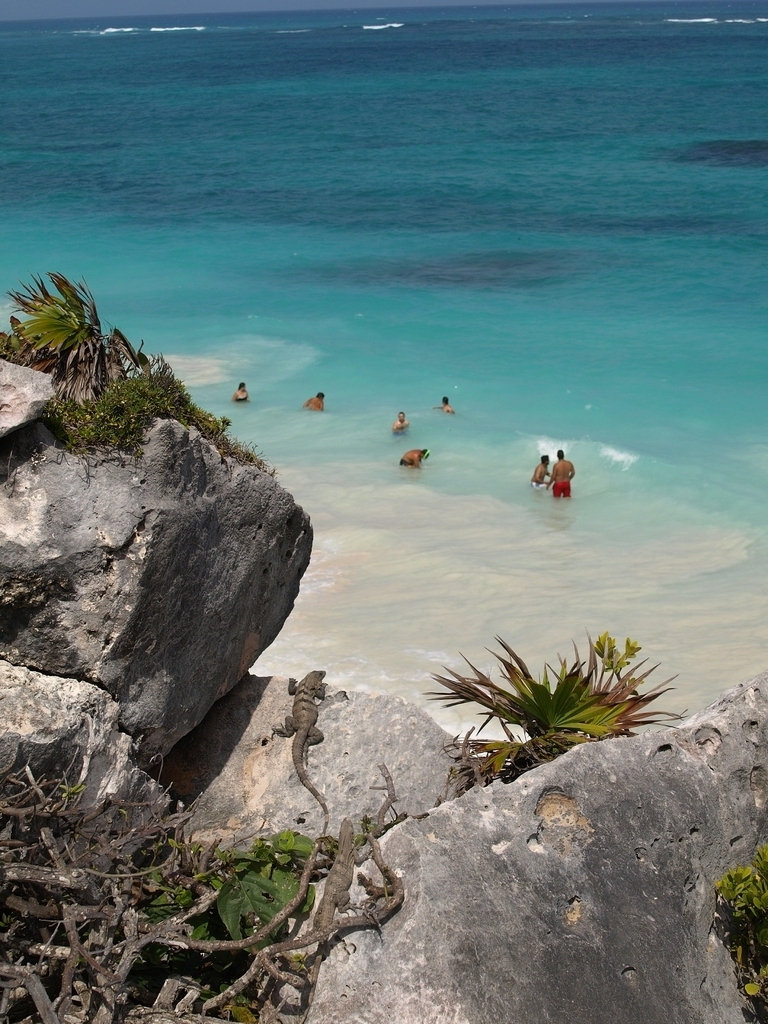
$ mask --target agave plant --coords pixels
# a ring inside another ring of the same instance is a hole
[[[447,675],[432,676],[445,690],[426,695],[449,706],[472,703],[486,709],[478,734],[493,720],[500,724],[506,739],[478,739],[473,728],[462,741],[457,787],[464,790],[476,782],[484,784],[498,777],[508,782],[541,763],[549,761],[576,744],[614,736],[631,735],[642,726],[666,723],[680,718],[678,714],[647,709],[649,704],[668,691],[670,679],[643,693],[638,691],[658,665],[639,671],[647,662],[628,668],[641,649],[637,643],[627,638],[622,652],[606,632],[595,641],[589,640],[589,653],[585,662],[574,643],[574,661],[569,665],[562,657],[556,670],[546,664],[540,680],[536,680],[524,662],[506,642],[496,636],[504,654],[492,652],[499,663],[505,686],[494,682],[489,675],[467,661],[473,675],[463,675],[446,668]]]
[[[57,397],[81,403],[100,397],[112,381],[126,378],[129,373],[143,368],[147,362],[146,357],[134,348],[122,332],[115,327],[104,333],[93,296],[85,282],[74,283],[61,274],[52,272],[47,275],[56,292],[51,292],[41,277],[33,276],[33,283],[8,293],[17,311],[28,316],[24,321],[11,316],[11,326],[17,342],[15,361],[52,374]]]

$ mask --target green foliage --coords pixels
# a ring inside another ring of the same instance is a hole
[[[12,333],[0,331],[0,358],[10,362],[19,363],[19,353],[20,343],[18,338]]]
[[[194,427],[215,446],[222,456],[232,458],[239,462],[256,464],[266,472],[273,472],[253,450],[234,440],[227,432],[230,422],[226,417],[217,418],[194,404],[186,388],[161,357],[154,357],[143,372],[111,383],[99,398],[79,403],[70,399],[54,398],[46,407],[44,422],[68,450],[81,454],[91,450],[117,450],[137,456],[141,455],[146,433],[154,418],[174,418],[187,427]]]
[[[164,815],[161,807],[110,801],[82,807],[85,785],[64,778],[35,780],[31,773],[11,774],[0,772],[0,876],[4,896],[0,908],[1,960],[42,973],[50,1000],[60,995],[71,1007],[66,1019],[111,1021],[120,999],[151,1006],[169,976],[188,979],[198,1004],[226,992],[247,973],[257,946],[247,940],[281,910],[285,919],[271,930],[282,939],[313,905],[314,891],[307,869],[316,872],[316,847],[308,837],[290,830],[253,843],[249,851],[219,851],[215,843],[205,846],[184,838],[190,812]],[[259,985],[241,987],[223,1011],[228,1020],[237,1004],[241,1020],[252,1019],[262,997]],[[220,913],[227,890],[240,886],[258,897],[236,917]],[[32,1011],[22,986],[7,1008],[9,1020],[20,1020]],[[92,993],[90,1014],[72,1016],[77,986]],[[304,893],[301,905],[287,913],[286,903]],[[28,912],[44,900],[47,916]],[[72,928],[65,932],[59,924],[70,912]],[[241,948],[230,940],[233,933],[245,937]],[[71,884],[73,878],[88,880],[86,884]],[[104,922],[110,921],[109,940]],[[34,952],[36,942],[44,952]]]
[[[728,943],[735,961],[741,987],[752,1003],[759,1020],[768,1020],[768,845],[758,848],[751,866],[739,866],[727,872],[716,884],[717,891],[728,908]]]
[[[504,687],[467,661],[473,674],[467,677],[447,669],[448,676],[432,676],[447,691],[427,694],[449,706],[467,703],[480,705],[486,712],[478,733],[493,720],[502,726],[506,739],[482,740],[472,737],[473,730],[464,738],[456,787],[462,791],[476,782],[484,784],[497,777],[508,783],[530,769],[552,759],[577,744],[619,735],[630,735],[641,726],[679,719],[676,714],[646,710],[647,706],[669,689],[663,684],[641,694],[640,688],[654,668],[638,673],[644,662],[626,672],[642,647],[627,637],[622,651],[606,632],[595,642],[590,641],[587,661],[582,660],[574,644],[575,661],[570,665],[560,657],[557,670],[547,665],[537,681],[519,656],[500,637],[496,638],[505,653],[494,655],[500,664]]]
[[[184,837],[193,813],[187,809],[166,815],[164,801],[125,803],[110,797],[94,806],[83,799],[83,785],[65,777],[35,779],[28,765],[17,775],[7,766],[0,771],[0,948],[0,987],[4,987],[1,1016],[11,1021],[34,1019],[116,1023],[131,1005],[162,1006],[175,1014],[251,1022],[265,1019],[290,988],[306,1010],[312,999],[317,970],[329,942],[340,928],[378,927],[401,906],[405,894],[399,876],[384,862],[377,839],[397,797],[388,771],[382,766],[387,796],[379,812],[380,828],[362,838],[382,878],[383,886],[362,875],[357,876],[368,897],[355,914],[318,915],[302,921],[314,904],[314,881],[333,870],[340,843],[323,836],[315,842],[291,829],[253,843],[249,849],[220,850],[216,840],[204,845]],[[28,984],[33,975],[41,984]]]
[[[595,653],[608,671],[620,672],[621,669],[626,668],[642,649],[641,645],[629,638],[625,639],[624,652],[620,653],[616,646],[616,642],[606,631],[598,637],[594,644]]]
[[[228,879],[220,890],[216,905],[219,915],[233,940],[242,938],[246,927],[251,930],[254,922],[267,923],[298,893],[297,869],[301,869],[312,850],[312,841],[297,833],[286,831],[266,841],[256,840],[248,853],[234,852],[220,855],[228,867]],[[311,885],[298,913],[307,913],[314,903],[314,887]],[[262,947],[278,940],[285,928],[284,924],[262,942]]]
[[[51,374],[57,396],[62,399],[82,402],[98,398],[113,381],[124,379],[129,371],[144,368],[148,358],[135,349],[121,331],[114,327],[107,332],[103,331],[93,296],[85,282],[74,283],[61,274],[52,272],[47,275],[54,289],[50,291],[42,277],[33,276],[32,283],[8,294],[17,310],[28,317],[23,321],[11,316],[11,324],[15,342],[9,349],[14,361]]]
[[[217,850],[215,867],[194,877],[195,886],[210,886],[219,891],[216,903],[206,912],[191,919],[191,937],[197,940],[214,941],[227,938],[240,939],[272,920],[298,892],[301,871],[313,848],[312,840],[300,833],[285,831],[265,840],[256,840],[249,851]],[[131,980],[144,995],[156,994],[169,973],[197,977],[207,997],[223,989],[230,980],[246,971],[248,951],[200,953],[152,943],[144,949],[131,974]],[[187,885],[165,881],[162,872],[153,872],[147,887],[153,896],[142,903],[141,916],[153,926],[193,906],[196,894]],[[264,948],[286,936],[289,924],[285,921],[252,948]],[[315,886],[311,884],[304,899],[294,916],[307,914],[314,904]],[[248,1000],[243,999],[242,1014],[250,1013]],[[184,855],[184,843],[175,843],[176,848]]]

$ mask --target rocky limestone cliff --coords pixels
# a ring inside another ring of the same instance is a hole
[[[320,974],[307,1024],[489,1024],[742,1024],[749,1016],[716,915],[715,882],[733,865],[750,863],[758,846],[768,841],[768,673],[732,690],[679,727],[582,745],[509,785],[498,782],[437,805],[450,762],[444,749],[450,738],[422,711],[397,698],[332,690],[320,707],[318,724],[326,739],[308,750],[308,772],[329,805],[334,835],[343,816],[373,815],[381,799],[379,763],[389,766],[399,798],[396,810],[414,815],[388,832],[381,841],[385,859],[403,878],[406,902],[379,931],[355,929],[333,946]],[[252,678],[230,694],[174,751],[165,766],[165,782],[199,798],[193,823],[201,839],[250,836],[293,827],[314,835],[322,825],[318,806],[291,771],[290,740],[274,735],[272,727],[290,707],[286,680]],[[280,1016],[286,1023],[301,1016],[288,1002]],[[352,886],[352,907],[366,902],[362,888]]]
[[[292,740],[273,733],[291,712],[293,701],[288,692],[288,680],[279,677],[261,678],[249,675],[211,710],[205,720],[176,746],[164,762],[161,782],[188,804],[196,800],[190,831],[196,840],[206,841],[219,836],[228,843],[237,838],[295,829],[312,836],[322,833],[324,817],[316,800],[300,783],[292,763]],[[380,764],[384,763],[397,781],[397,809],[415,815],[429,811],[446,794],[448,774],[453,762],[444,749],[449,737],[425,711],[399,696],[349,692],[331,687],[320,707],[319,725],[325,740],[307,750],[308,771],[329,805],[331,831],[337,833],[340,820],[349,813],[358,821],[367,814],[374,819],[382,801]]]
[[[132,761],[132,739],[118,728],[119,706],[107,693],[92,684],[78,680],[45,675],[0,660],[0,781],[11,771],[21,772],[28,765],[36,778],[63,778],[69,786],[87,785],[80,803],[86,809],[110,797],[126,800],[150,798],[162,806],[161,795]]]
[[[41,423],[30,424],[0,439],[0,658],[44,674],[84,680],[104,689],[118,702],[120,728],[139,742],[142,764],[164,752],[201,720],[212,704],[236,684],[259,654],[274,640],[292,607],[311,552],[312,534],[307,515],[271,476],[254,467],[226,460],[196,432],[172,420],[159,420],[151,427],[141,459],[108,456],[77,458],[61,450]]]
[[[731,958],[719,935],[714,884],[730,866],[751,862],[757,846],[768,841],[768,673],[733,690],[676,729],[582,745],[509,785],[497,783],[436,807],[425,820],[408,820],[384,836],[384,857],[404,878],[406,903],[381,931],[357,931],[335,947],[323,968],[307,1024],[489,1024],[744,1024],[750,1017],[736,984]]]
[[[45,405],[53,396],[53,388],[50,376],[0,359],[0,437],[10,433],[27,424],[39,419]]]

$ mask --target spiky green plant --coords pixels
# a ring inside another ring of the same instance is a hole
[[[462,744],[457,788],[464,789],[477,782],[486,783],[496,778],[512,781],[524,772],[554,758],[576,744],[612,736],[631,735],[642,726],[664,723],[681,718],[675,713],[647,709],[649,704],[668,691],[667,681],[643,693],[638,691],[658,665],[639,671],[646,663],[642,662],[629,670],[641,647],[627,638],[622,652],[606,632],[595,641],[589,640],[589,656],[584,662],[574,644],[574,660],[570,665],[560,656],[557,670],[546,664],[540,679],[536,680],[524,662],[506,642],[496,636],[504,654],[492,652],[499,663],[505,686],[494,682],[489,675],[467,661],[473,675],[463,675],[446,668],[447,675],[432,676],[445,690],[426,695],[447,705],[474,704],[486,709],[478,734],[493,720],[501,726],[506,739],[478,739],[470,729]]]
[[[107,333],[103,330],[93,296],[85,282],[74,283],[60,273],[51,272],[47,275],[55,291],[50,291],[42,277],[34,276],[32,282],[8,293],[16,311],[26,315],[25,321],[11,316],[12,331],[19,344],[15,347],[15,361],[52,375],[57,398],[81,403],[99,398],[111,382],[126,378],[129,372],[142,369],[147,358],[134,348],[122,332],[113,326]]]

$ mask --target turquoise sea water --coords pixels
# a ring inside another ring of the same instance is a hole
[[[768,205],[768,4],[693,2],[319,12],[0,24],[0,288],[52,268],[88,280],[104,317],[169,358],[202,404],[232,417],[237,434],[258,444],[314,519],[317,550],[294,615],[257,668],[292,673],[325,666],[333,681],[418,695],[441,664],[458,665],[458,652],[487,665],[485,646],[499,632],[536,665],[588,631],[632,634],[678,681],[673,706],[692,708],[768,665],[766,348]],[[561,444],[578,468],[570,505],[531,491],[528,481],[539,454]],[[398,468],[399,455],[412,446],[433,452],[420,474]],[[319,389],[327,395],[324,415],[301,413],[300,404]],[[402,408],[412,423],[408,438],[393,438],[388,427]],[[246,408],[228,401],[240,379],[252,395]],[[432,411],[448,394],[457,416]]]

